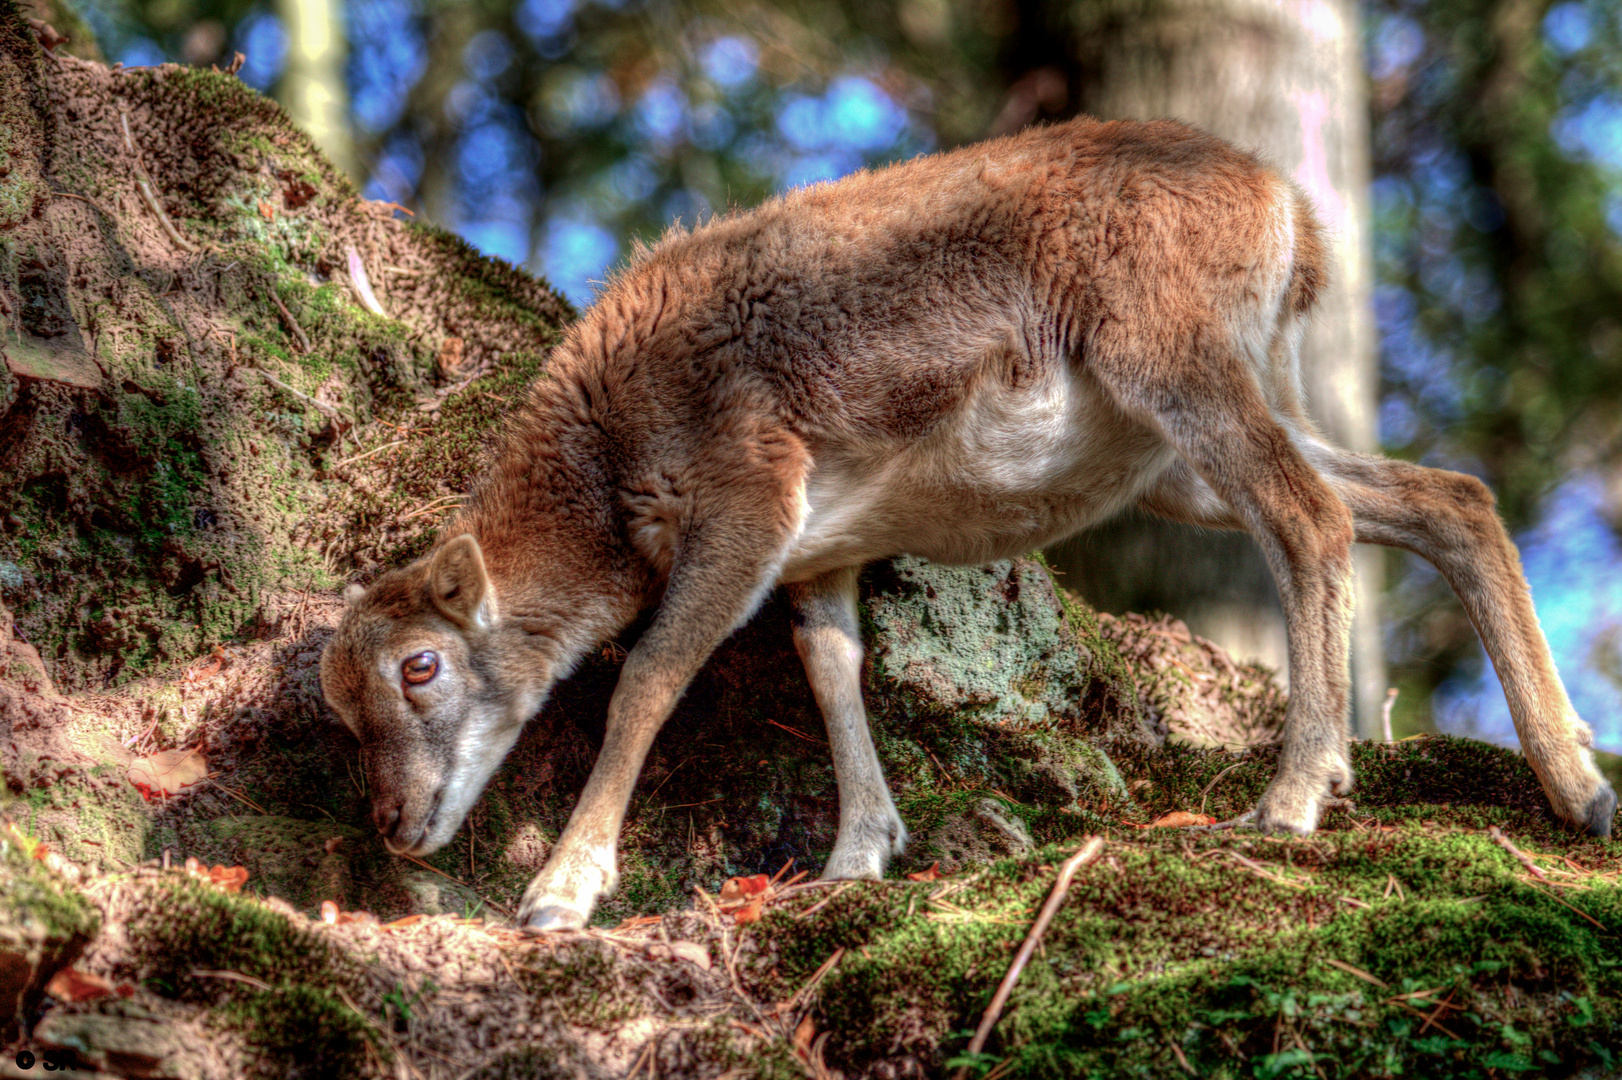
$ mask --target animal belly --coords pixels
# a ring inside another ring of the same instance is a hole
[[[1084,529],[1129,506],[1173,460],[1173,452],[1158,436],[1089,398],[1033,402],[1004,400],[981,404],[919,441],[887,448],[888,453],[851,454],[845,449],[819,457],[806,489],[807,518],[783,571],[784,580],[801,580],[826,571],[894,555],[911,554],[946,563],[975,564],[1023,554]]]

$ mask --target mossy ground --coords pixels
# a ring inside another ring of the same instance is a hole
[[[710,662],[659,739],[636,791],[622,841],[622,884],[590,933],[536,942],[467,919],[512,907],[559,833],[590,768],[628,634],[556,692],[455,840],[420,867],[387,857],[370,836],[355,746],[322,706],[315,665],[337,612],[330,588],[421,551],[572,312],[541,283],[358,199],[274,107],[221,74],[167,68],[116,73],[68,58],[45,65],[0,1],[8,188],[1,192],[0,292],[40,313],[27,333],[79,347],[107,377],[99,388],[9,377],[0,390],[0,591],[72,700],[16,717],[49,716],[94,766],[17,753],[11,816],[87,868],[110,925],[86,963],[136,987],[131,1002],[57,1006],[35,1034],[104,1051],[159,1015],[224,1056],[174,1066],[183,1075],[393,1075],[400,1059],[424,1075],[572,1075],[797,1076],[825,1061],[853,1076],[942,1075],[953,1066],[1066,853],[1087,833],[1109,837],[1102,862],[1084,871],[974,1072],[1029,1076],[1556,1075],[1606,1063],[1618,1042],[1616,845],[1577,840],[1549,815],[1524,763],[1506,751],[1451,739],[1356,748],[1360,791],[1308,841],[1139,829],[1169,809],[1231,816],[1249,808],[1272,774],[1277,752],[1151,748],[1187,695],[1140,667],[1139,642],[1067,597],[1031,562],[940,574],[912,562],[876,567],[863,582],[869,700],[880,754],[917,843],[886,883],[791,891],[747,927],[693,899],[734,875],[817,869],[833,843],[838,799],[820,720],[794,654],[780,597]],[[201,745],[215,774],[199,791],[147,806],[121,781],[126,744]],[[177,249],[128,187],[118,101],[173,220],[198,251]],[[1242,672],[1205,709],[1274,726],[1283,701],[1260,673]],[[248,893],[231,897],[152,867],[166,852],[249,867]],[[988,805],[1039,845],[985,867],[993,848],[958,843]],[[322,900],[384,916],[446,912],[402,928],[312,923]],[[362,311],[346,281],[349,249],[361,256],[391,317]],[[1483,831],[1494,824],[1540,860],[1548,880],[1534,880]],[[982,864],[927,883],[904,879],[941,860]],[[224,642],[216,668],[179,666]],[[73,1036],[70,1021],[95,1016],[114,1025]]]
[[[818,1027],[833,1031],[829,1062],[869,1072],[875,1059],[936,1074],[958,1064],[1008,1077],[1202,1075],[1240,1077],[1570,1075],[1583,1066],[1613,1067],[1622,1043],[1622,897],[1618,843],[1576,839],[1537,804],[1535,781],[1521,760],[1504,751],[1458,740],[1421,740],[1393,747],[1362,746],[1356,756],[1364,782],[1356,809],[1310,839],[1278,839],[1240,832],[1111,829],[1103,858],[1082,873],[1015,992],[986,1054],[974,1062],[957,1060],[1074,840],[955,880],[854,886],[833,898],[808,927],[787,910],[769,916],[762,933],[781,936],[760,990],[768,997],[790,991],[841,948],[840,960],[821,985]],[[1232,754],[1186,750],[1149,753],[1122,770],[1134,780],[1153,780],[1145,799],[1154,810],[1197,808],[1200,790],[1233,762]],[[1218,813],[1243,806],[1258,793],[1272,766],[1260,758],[1228,774],[1234,790],[1211,800]],[[1485,832],[1496,823],[1549,873],[1539,881]]]

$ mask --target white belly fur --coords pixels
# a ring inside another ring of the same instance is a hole
[[[830,570],[903,553],[947,563],[974,564],[1022,554],[1107,518],[1133,502],[1172,461],[1175,453],[1154,432],[1122,415],[1085,373],[1061,365],[1045,380],[1019,390],[998,384],[985,385],[955,414],[918,441],[899,442],[887,440],[821,447],[806,487],[807,516],[782,571],[782,580],[802,580]]]

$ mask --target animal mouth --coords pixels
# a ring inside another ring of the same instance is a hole
[[[444,793],[444,787],[436,792],[423,825],[416,833],[415,838],[408,843],[399,841],[394,837],[384,837],[384,846],[393,855],[409,855],[418,853],[424,848],[438,821],[439,811]]]

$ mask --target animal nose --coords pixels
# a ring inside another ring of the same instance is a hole
[[[386,838],[392,835],[400,819],[403,800],[396,799],[376,802],[373,808],[373,817],[374,823],[382,836]]]

